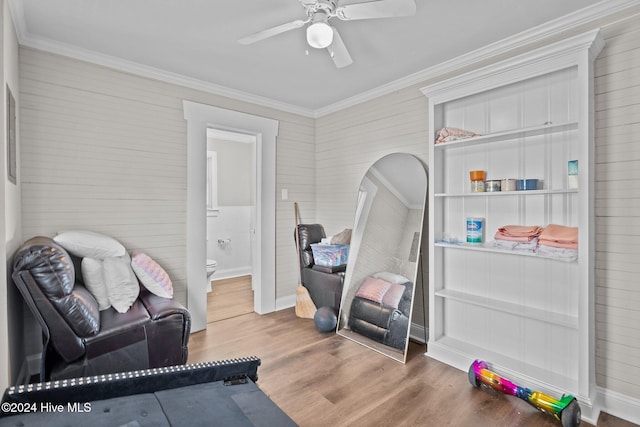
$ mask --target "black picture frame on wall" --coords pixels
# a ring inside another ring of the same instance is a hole
[[[6,122],[7,130],[7,167],[8,179],[15,185],[17,181],[16,136],[16,111],[15,100],[8,85],[6,87],[6,110],[7,118]]]

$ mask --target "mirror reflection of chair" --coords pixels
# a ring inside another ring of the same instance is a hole
[[[418,326],[426,329],[423,301],[415,305],[416,295],[422,295],[422,279],[417,276],[420,270],[422,232],[424,224],[427,189],[427,175],[425,166],[418,158],[409,154],[395,153],[386,156],[374,163],[362,179],[357,204],[349,259],[347,267],[338,324],[338,334],[357,342],[401,362],[405,362],[413,316]]]
[[[402,276],[384,272],[379,272],[368,277],[360,284],[351,304],[348,323],[351,331],[372,339],[385,345],[403,351],[406,346],[407,335],[413,292],[413,283],[408,279]]]
[[[302,284],[307,288],[313,302],[317,308],[324,307],[324,306],[333,308],[337,313],[339,309],[342,295],[344,277],[346,265],[332,266],[320,266],[315,263],[311,245],[321,242],[326,236],[324,228],[321,224],[298,224],[297,229],[298,234],[297,239],[300,249],[300,272]]]

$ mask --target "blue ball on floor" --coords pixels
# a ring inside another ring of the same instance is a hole
[[[321,332],[329,332],[336,329],[337,323],[337,316],[333,308],[324,306],[318,309],[317,310],[314,316],[314,323],[317,330]]]

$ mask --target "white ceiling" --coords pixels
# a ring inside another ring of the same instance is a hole
[[[75,56],[115,59],[167,72],[199,82],[288,106],[292,110],[313,113],[496,42],[562,17],[570,13],[572,17],[638,0],[516,0],[416,0],[417,14],[412,17],[345,22],[334,18],[331,22],[339,31],[355,63],[345,68],[337,69],[325,50],[317,50],[306,46],[304,29],[297,29],[248,46],[237,44],[239,38],[269,27],[305,17],[304,10],[297,0],[9,0],[21,43],[58,52],[75,52]],[[340,5],[356,3],[363,0],[340,0]]]

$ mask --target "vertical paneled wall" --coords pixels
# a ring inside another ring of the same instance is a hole
[[[428,151],[425,143],[427,136],[427,104],[417,87],[411,87],[317,119],[316,149],[316,186],[317,220],[323,224],[327,233],[332,234],[352,226],[355,212],[357,192],[361,181],[370,166],[386,154],[397,152],[414,154],[426,164]]]
[[[280,125],[276,157],[277,167],[276,198],[277,202],[276,221],[276,250],[277,268],[276,272],[277,288],[277,299],[294,294],[299,281],[299,266],[294,237],[295,226],[294,203],[298,203],[301,223],[314,223],[316,218],[316,179],[315,172],[316,162],[314,150],[315,144],[315,120],[310,119],[294,123],[290,123],[284,129],[282,121]],[[286,189],[288,193],[286,201],[282,199],[282,189]]]
[[[595,278],[596,344],[596,366],[597,384],[611,390],[640,399],[640,249],[640,154],[640,16],[636,16],[618,24],[603,28],[607,44],[595,63],[595,103],[596,117],[595,124],[596,152],[595,156],[596,262]]]
[[[277,186],[288,187],[290,198],[301,196],[312,209],[314,200],[313,151],[314,120],[137,76],[76,60],[27,48],[20,48],[21,127],[22,133],[23,234],[26,238],[36,235],[52,236],[62,229],[89,229],[112,235],[128,248],[145,251],[164,267],[172,278],[177,299],[186,303],[186,123],[183,118],[182,103],[184,99],[280,120],[278,143]],[[297,270],[293,239],[286,239],[293,231],[293,214],[287,203],[277,198],[277,240],[274,244],[277,255],[277,297],[295,293]]]

